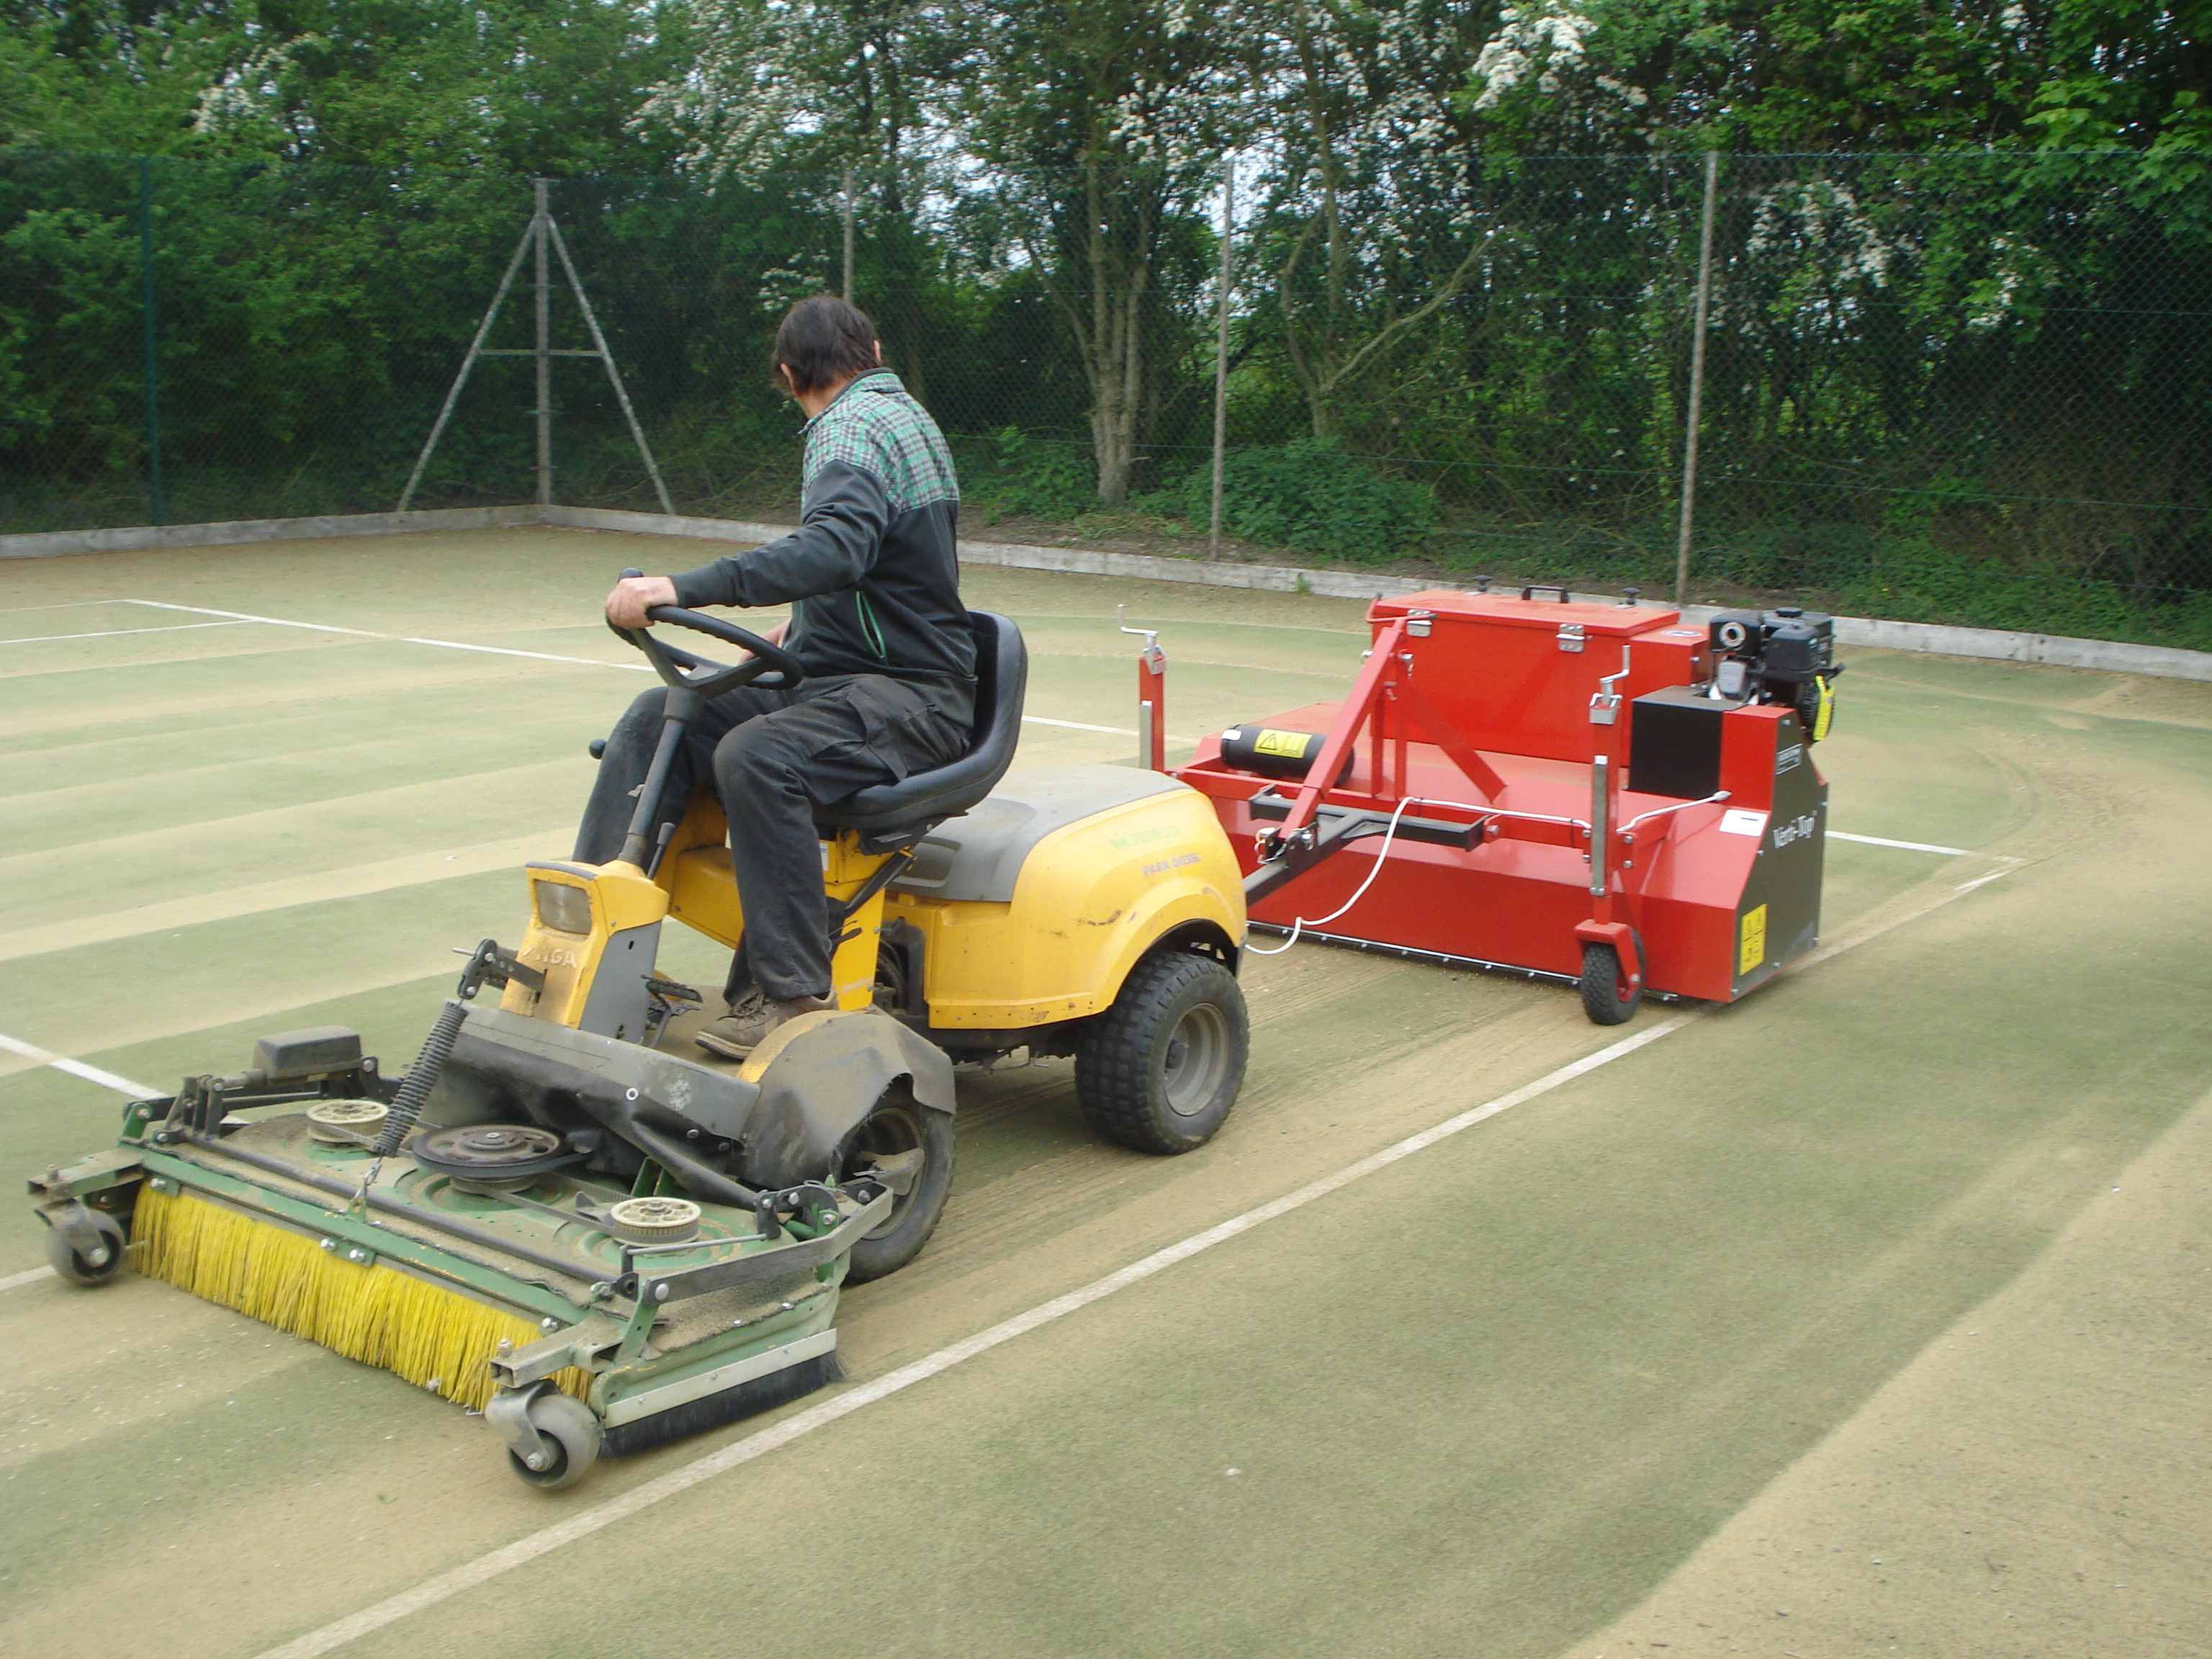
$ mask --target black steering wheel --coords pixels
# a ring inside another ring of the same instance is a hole
[[[641,651],[670,689],[691,691],[708,700],[747,684],[760,684],[764,689],[784,690],[798,685],[805,674],[800,661],[788,651],[747,630],[707,614],[676,606],[654,606],[646,611],[650,620],[686,627],[752,653],[750,660],[734,665],[719,665],[661,641],[648,629],[628,629],[609,621],[610,629]],[[624,579],[644,574],[632,568],[620,573]]]

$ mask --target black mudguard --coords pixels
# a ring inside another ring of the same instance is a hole
[[[747,1178],[763,1187],[781,1188],[830,1176],[836,1152],[892,1085],[905,1081],[920,1105],[951,1115],[954,1109],[955,1090],[951,1060],[944,1052],[884,1013],[865,1009],[813,1023],[781,1044],[757,1078],[760,1092],[740,1139]]]

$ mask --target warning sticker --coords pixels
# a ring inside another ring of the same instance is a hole
[[[1302,757],[1310,740],[1310,734],[1264,729],[1260,732],[1254,745],[1255,752],[1291,757]]]
[[[1763,904],[1744,914],[1741,919],[1740,930],[1738,975],[1747,975],[1763,964],[1766,951],[1766,927],[1767,906]]]

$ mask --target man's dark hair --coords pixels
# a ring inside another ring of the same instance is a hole
[[[823,295],[800,301],[791,308],[779,325],[772,353],[772,364],[787,368],[796,391],[809,392],[878,367],[875,325],[863,312],[842,298]]]

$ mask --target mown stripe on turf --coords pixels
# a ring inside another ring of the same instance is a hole
[[[129,635],[160,634],[246,625],[242,621],[219,621],[209,623],[172,624],[151,628],[113,629],[54,635],[34,635],[0,638],[0,645],[32,644],[113,637]]]
[[[530,859],[559,855],[573,836],[566,826],[556,826],[532,835],[363,863],[341,869],[290,877],[17,930],[0,939],[1,962],[302,905],[363,896],[444,879],[518,867]]]

